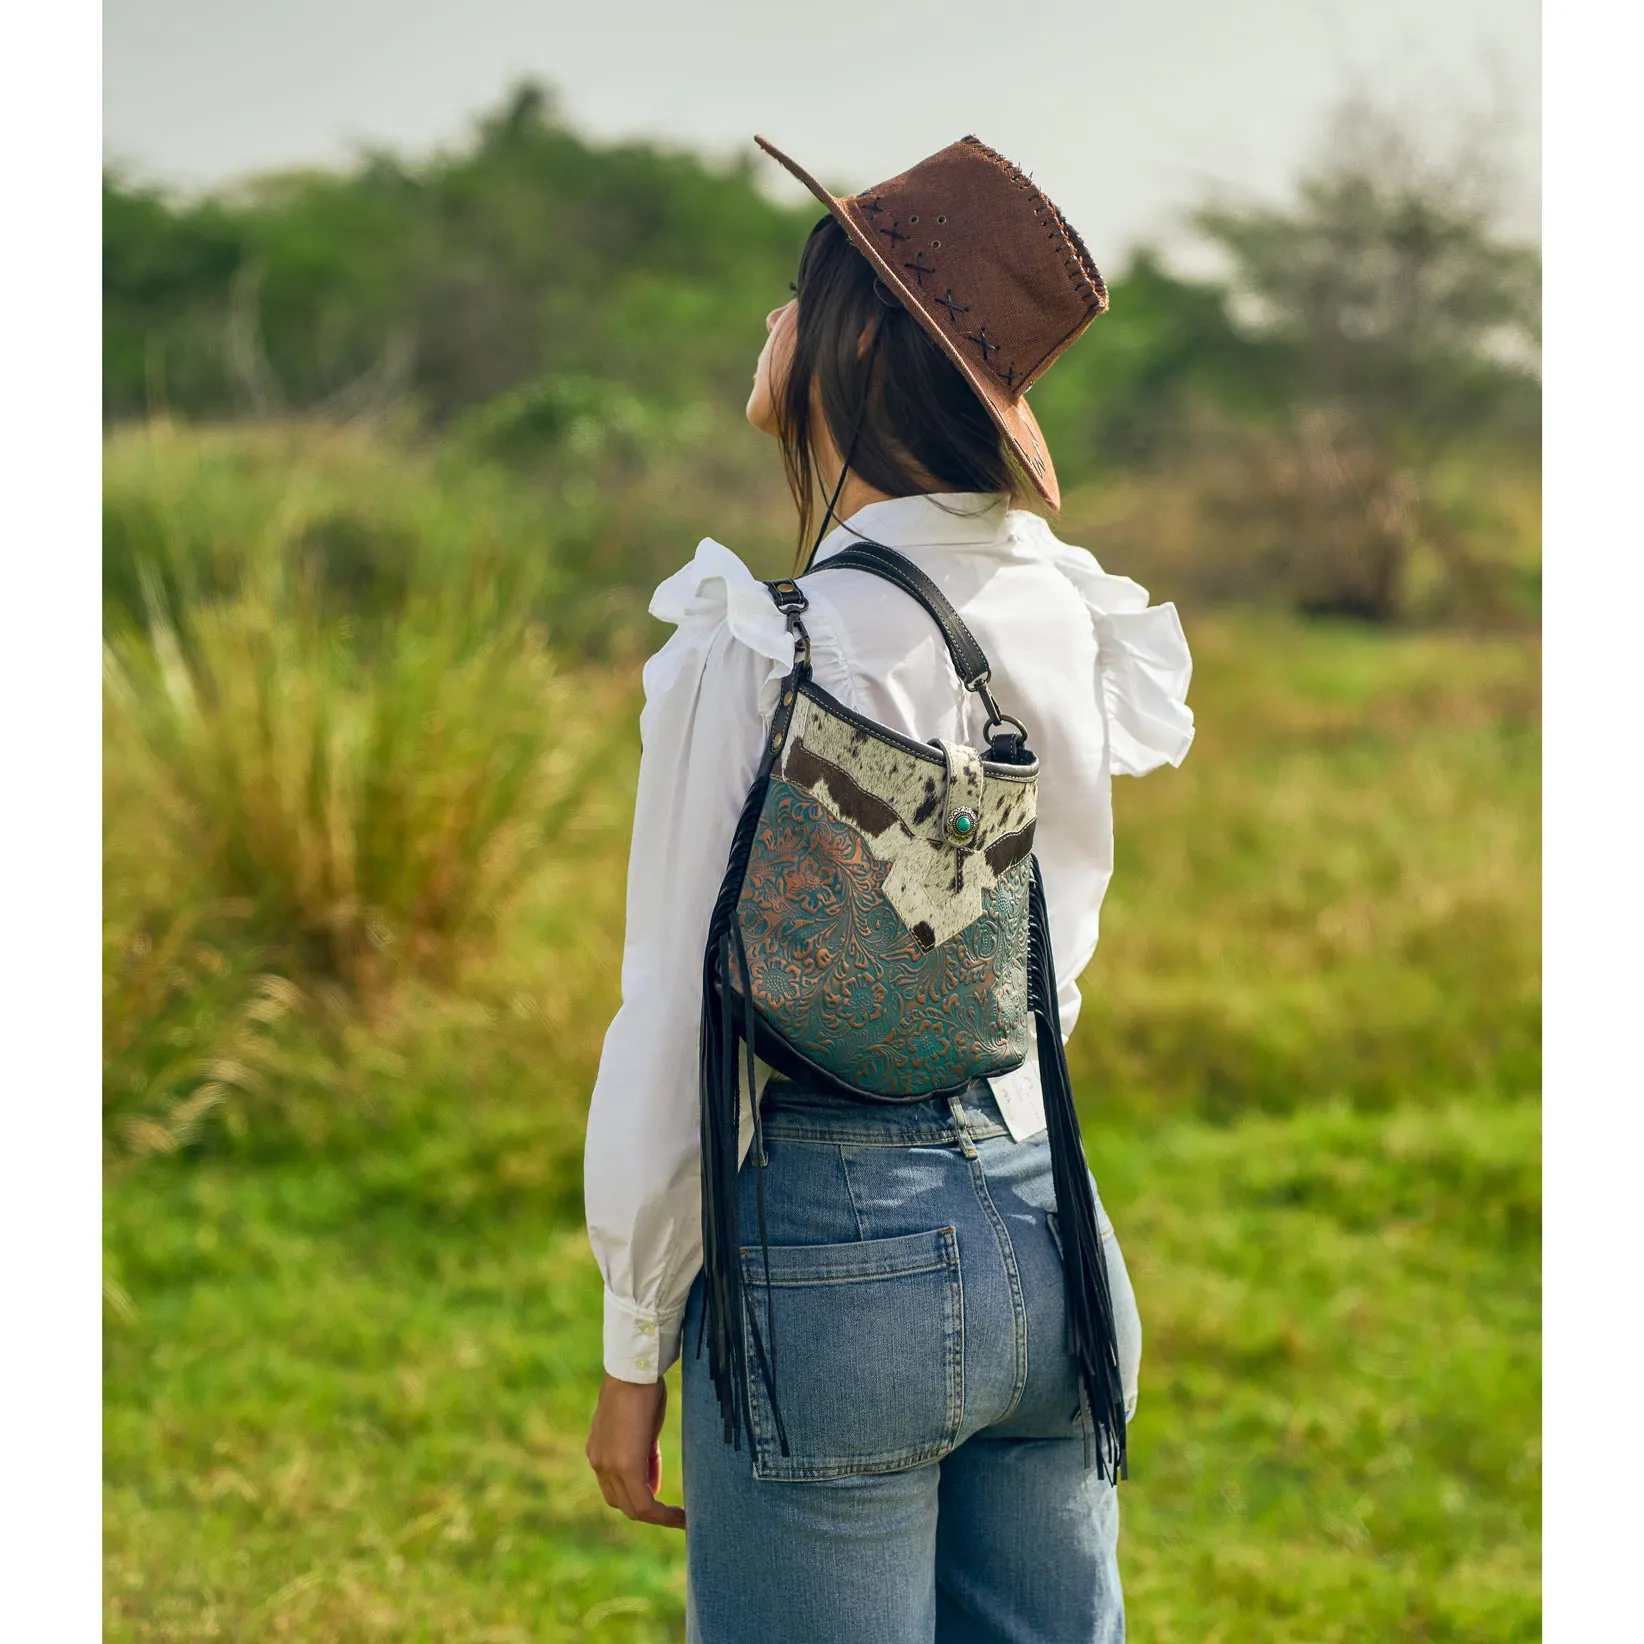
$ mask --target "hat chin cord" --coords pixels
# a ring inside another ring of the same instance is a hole
[[[864,390],[853,421],[851,434],[844,454],[838,478],[800,574],[808,572],[814,561],[816,553],[834,517],[837,504],[850,468],[850,464],[861,429],[871,389],[872,372],[875,365],[883,330],[882,323],[875,326],[867,362]]]

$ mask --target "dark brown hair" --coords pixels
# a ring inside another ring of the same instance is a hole
[[[795,287],[798,301],[796,336],[787,379],[774,401],[786,477],[800,515],[795,570],[802,570],[818,508],[819,479],[812,439],[812,419],[818,402],[836,452],[864,482],[892,497],[932,491],[1023,493],[1023,481],[999,431],[970,385],[909,312],[880,286],[873,269],[830,214],[815,225],[801,255]]]

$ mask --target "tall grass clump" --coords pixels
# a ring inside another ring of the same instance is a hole
[[[288,980],[260,969],[263,954],[256,946],[236,940],[246,907],[208,902],[167,909],[143,902],[118,884],[105,903],[102,1024],[104,1137],[107,1163],[176,1152],[199,1138],[209,1121],[222,1120],[234,1131],[243,1130],[246,1105],[265,1096],[279,1063],[275,1031],[301,996]]]
[[[196,1138],[208,1119],[233,1126],[265,1095],[292,1096],[291,1048],[313,1073],[316,1036],[406,1013],[407,988],[451,992],[506,944],[573,815],[585,807],[584,754],[593,746],[587,672],[566,673],[542,619],[553,607],[553,565],[539,515],[517,498],[492,513],[479,504],[488,480],[472,480],[470,537],[418,458],[323,432],[276,450],[160,429],[146,449],[134,436],[118,450],[114,511],[154,529],[119,546],[105,641],[105,1131],[113,1156],[173,1151]],[[348,504],[347,472],[374,475],[357,512],[351,564],[387,567],[371,582],[315,556],[319,525],[336,535]],[[237,502],[227,472],[243,458],[259,478]],[[391,493],[396,463],[404,481],[399,506],[369,511]]]
[[[138,825],[164,832],[193,889],[186,900],[245,903],[247,929],[275,949],[275,963],[291,974],[333,981],[365,1001],[401,974],[451,976],[463,957],[492,936],[513,895],[542,859],[575,795],[574,715],[540,629],[502,614],[488,630],[430,600],[374,633],[325,620],[303,594],[285,601],[254,593],[189,611],[180,627],[158,613],[146,634],[116,637],[106,646],[106,713],[113,761],[144,806]]]

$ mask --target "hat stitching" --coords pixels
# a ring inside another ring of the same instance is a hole
[[[915,254],[915,260],[911,262],[905,262],[901,265],[915,274],[919,287],[923,290],[923,279],[928,274],[933,274],[937,272],[934,267],[925,263],[923,250],[917,250]]]
[[[1079,297],[1086,300],[1087,309],[1106,310],[1108,297],[1107,289],[1081,238],[1042,191],[1037,189],[1030,178],[1001,154],[971,135],[962,139],[1007,174],[1018,187],[1031,191],[1036,215],[1047,211],[1055,227],[1047,232],[1047,237],[1054,239],[1060,237],[1073,254],[1068,261],[1070,281]]]
[[[1060,241],[1068,253],[1063,265],[1078,297],[1085,300],[1086,309],[1101,312],[1107,305],[1107,290],[1092,262],[1083,242],[1029,175],[972,135],[963,139],[994,165],[1003,170],[1018,187],[1030,191],[1030,205],[1036,217],[1050,217],[1045,237],[1052,242]],[[981,352],[980,364],[1013,391],[1020,380],[1025,385],[1032,374],[1019,371],[1014,360],[1002,369],[991,365],[990,355],[1000,347],[986,336],[985,326],[965,337],[978,344]],[[936,267],[925,263],[922,249],[916,251],[915,261],[904,261],[901,266],[913,274],[922,293],[925,273],[936,274]],[[959,312],[969,313],[970,305],[958,304],[950,287],[935,305],[947,308],[950,322],[957,325]],[[870,218],[884,211],[881,195],[856,197],[859,208]],[[899,240],[910,238],[896,219],[875,231],[887,236],[893,248]],[[1058,348],[1038,368],[1042,369]],[[932,250],[941,244],[935,240]]]
[[[990,353],[999,351],[1000,345],[988,339],[984,325],[977,333],[967,334],[967,339],[978,344],[981,349],[981,361],[986,364]]]
[[[1025,373],[1012,361],[1002,368],[991,365],[990,356],[1002,347],[987,336],[985,325],[963,336],[978,345],[981,359],[960,360],[967,375],[976,378],[979,368],[1004,383],[1016,404],[1034,381],[1107,305],[1108,291],[1082,240],[1028,175],[971,134],[961,140],[1008,176],[1017,188],[1027,192],[1033,216],[1046,224],[1046,240],[1059,243],[1068,254],[1062,264],[1084,310],[1080,320]],[[896,281],[916,308],[934,319],[933,308],[947,308],[950,323],[957,329],[959,314],[971,312],[971,305],[960,303],[949,287],[940,299],[925,295],[923,274],[937,274],[936,266],[925,263],[922,251],[916,251],[916,261],[903,261],[900,267],[916,276],[918,291]],[[862,194],[851,201],[860,215],[861,227],[887,236],[891,247],[911,237],[894,216],[888,229],[870,222],[885,211],[882,194]],[[1048,466],[1040,440],[1030,425],[1017,423],[1017,451],[1037,474],[1044,475]],[[945,213],[935,219],[940,224],[947,222]],[[940,249],[941,241],[935,240],[930,249]],[[811,182],[813,193],[822,191]]]

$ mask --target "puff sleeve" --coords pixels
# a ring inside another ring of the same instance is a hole
[[[691,562],[656,588],[650,612],[677,626],[645,667],[640,764],[628,875],[620,1006],[607,1031],[590,1105],[583,1163],[588,1234],[604,1283],[604,1364],[611,1375],[637,1383],[657,1380],[677,1356],[686,1297],[700,1263],[698,1056],[701,962],[711,910],[725,870],[734,829],[759,763],[766,719],[793,658],[792,639],[763,586],[728,548],[705,538]]]
[[[1112,774],[1142,776],[1166,763],[1179,767],[1192,743],[1195,729],[1193,713],[1185,701],[1191,677],[1191,656],[1175,605],[1169,602],[1150,607],[1147,590],[1129,578],[1106,573],[1089,551],[1052,540],[1054,565],[1080,593],[1094,626]]]

